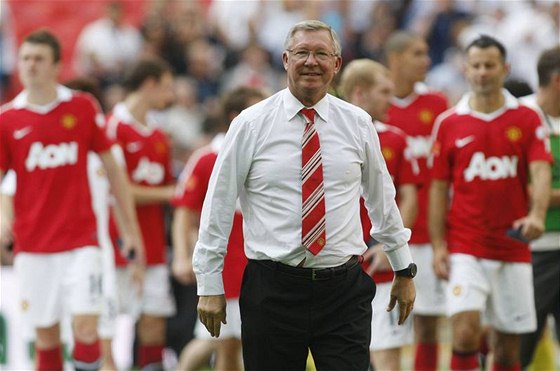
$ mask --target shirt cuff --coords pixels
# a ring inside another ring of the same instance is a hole
[[[386,251],[386,254],[393,270],[394,271],[402,270],[406,268],[413,262],[408,244],[406,244],[398,248],[390,251]]]
[[[220,295],[224,294],[224,290],[222,278],[221,274],[204,274],[196,275],[197,283],[197,295],[200,296],[216,295]]]

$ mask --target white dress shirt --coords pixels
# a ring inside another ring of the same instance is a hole
[[[305,267],[320,268],[337,266],[344,263],[353,255],[361,255],[366,250],[360,220],[359,201],[362,192],[373,224],[371,236],[384,245],[394,271],[404,269],[412,262],[407,242],[411,232],[404,228],[395,200],[395,190],[381,153],[378,138],[369,115],[361,109],[330,95],[326,96],[313,107],[316,111],[315,125],[320,137],[323,165],[326,212],[326,244],[316,256],[304,249],[301,243],[302,186],[301,175],[301,143],[305,121],[299,112],[304,107],[287,88],[247,109],[233,121],[223,143],[212,173],[201,216],[199,238],[194,250],[193,265],[197,277],[198,295],[215,295],[224,293],[221,274],[236,201],[239,196],[244,222],[245,253],[249,259],[278,261],[295,267],[305,258]]]

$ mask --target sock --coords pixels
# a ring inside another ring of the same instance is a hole
[[[36,348],[37,364],[37,371],[55,371],[62,370],[63,368],[62,348],[60,344],[54,348],[48,349],[42,349]]]
[[[521,369],[520,361],[512,365],[507,366],[502,364],[497,364],[499,363],[494,362],[492,367],[492,371],[520,371]]]
[[[477,360],[478,353],[477,351],[473,352],[460,352],[453,349],[451,360],[451,370],[474,370],[479,368],[478,359]]]
[[[101,365],[101,357],[100,342],[97,338],[93,343],[84,343],[76,340],[74,345],[73,354],[74,364],[76,371],[98,370]]]
[[[141,369],[157,369],[162,365],[163,355],[163,345],[141,345],[139,349],[139,365]]]
[[[414,369],[418,371],[433,371],[437,370],[438,352],[438,343],[424,343],[422,342],[417,344],[414,365]]]

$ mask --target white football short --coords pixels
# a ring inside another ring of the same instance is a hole
[[[49,254],[27,253],[23,252],[16,255],[14,265],[18,280],[21,300],[20,305],[26,320],[34,327],[49,327],[62,320],[65,312],[73,315],[100,314],[102,300],[101,279],[101,255],[99,247],[89,246],[69,251]]]
[[[372,318],[372,322],[370,350],[375,351],[397,348],[412,343],[413,339],[412,332],[412,319],[410,316],[403,325],[398,325],[399,313],[398,303],[391,312],[387,312],[386,308],[389,302],[392,282],[377,284],[376,294],[372,304],[373,313]]]
[[[241,340],[241,319],[239,305],[239,298],[233,298],[231,299],[227,299],[226,312],[226,318],[227,324],[222,324],[221,326],[219,339],[236,338]],[[204,325],[197,319],[195,326],[194,333],[195,338],[205,340],[217,339],[212,337]]]
[[[480,311],[487,324],[502,332],[519,334],[534,331],[536,327],[536,318],[534,302],[532,267],[530,263],[516,263],[485,259],[481,259],[465,254],[450,254],[451,269],[447,293],[448,299],[448,312],[449,316],[466,311]]]
[[[114,260],[114,252],[112,244],[109,240],[104,241],[100,240],[102,259],[102,267],[103,271],[102,280],[102,297],[103,295],[101,313],[99,319],[98,328],[99,336],[104,339],[114,338],[116,324],[116,320],[118,313],[118,301],[116,271]]]
[[[413,260],[417,265],[418,271],[414,280],[416,291],[416,296],[413,313],[415,314],[429,316],[444,316],[446,313],[446,290],[447,282],[438,278],[433,269],[433,252],[431,244],[414,244],[410,246],[410,250]]]
[[[175,301],[171,290],[169,270],[165,264],[150,266],[146,267],[144,278],[144,285],[140,296],[131,279],[129,272],[126,268],[117,268],[117,274],[118,292],[119,312],[128,314],[137,319],[141,314],[145,314],[153,316],[166,317],[174,315],[176,311]]]

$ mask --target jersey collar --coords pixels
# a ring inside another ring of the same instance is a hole
[[[14,98],[13,103],[13,107],[16,109],[27,109],[39,113],[44,114],[49,112],[58,106],[60,103],[70,101],[72,98],[73,94],[72,90],[62,85],[57,85],[56,89],[57,97],[51,102],[45,105],[38,105],[32,104],[28,102],[28,91],[26,90],[23,91]]]
[[[490,113],[483,113],[475,111],[470,107],[469,102],[472,92],[466,93],[459,101],[456,106],[456,113],[459,115],[470,115],[478,117],[486,121],[490,121],[498,117],[506,111],[510,109],[515,109],[519,107],[519,103],[517,99],[510,93],[506,89],[502,89],[502,93],[504,97],[504,105],[495,111]]]

